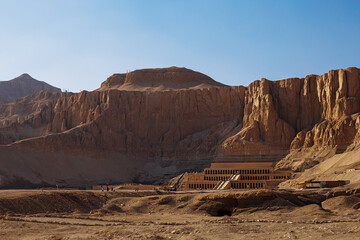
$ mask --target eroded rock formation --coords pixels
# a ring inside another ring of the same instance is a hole
[[[263,80],[253,82],[247,87],[229,87],[216,82],[206,75],[182,68],[173,68],[139,70],[125,74],[116,74],[107,79],[98,90],[91,92],[52,94],[43,92],[2,106],[2,112],[0,116],[0,143],[8,158],[20,151],[28,152],[29,159],[24,158],[24,162],[34,161],[33,152],[42,152],[56,154],[56,166],[61,165],[58,161],[79,156],[99,163],[99,169],[89,169],[93,174],[82,173],[94,183],[104,181],[110,175],[100,169],[109,169],[103,164],[110,164],[127,172],[126,177],[110,173],[112,182],[130,181],[135,178],[141,181],[152,181],[184,171],[203,167],[215,159],[254,161],[278,161],[291,152],[328,147],[342,151],[359,140],[360,82],[360,70],[356,68],[333,70],[321,76],[311,75],[304,78],[295,78],[276,81]],[[84,184],[85,180],[79,177],[61,179],[64,184]],[[31,176],[30,181],[41,181],[53,184],[60,179]],[[8,180],[13,176],[25,177],[15,171],[2,171],[0,165],[0,171]],[[61,171],[66,171],[66,166],[62,166]],[[0,155],[0,163],[5,161]],[[82,164],[76,163],[78,169]],[[286,167],[292,166],[282,163]]]

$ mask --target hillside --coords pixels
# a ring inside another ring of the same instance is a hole
[[[32,111],[15,118],[11,117],[17,112],[8,110],[5,114],[0,115],[0,145],[1,185],[60,184],[66,186],[80,186],[110,182],[157,182],[185,171],[199,170],[216,160],[269,161],[281,161],[277,167],[292,168],[297,171],[302,171],[336,154],[348,150],[359,142],[360,82],[360,70],[356,68],[333,70],[320,76],[310,75],[303,78],[294,78],[277,81],[264,80],[252,82],[248,87],[239,86],[233,87],[223,85],[202,74],[188,69],[171,67],[173,68],[139,70],[125,74],[116,74],[105,81],[97,91],[66,94],[34,96],[34,99],[42,99],[40,104],[31,101]],[[299,159],[307,151],[306,161],[294,163],[292,156],[297,153]],[[320,149],[328,152],[327,157],[315,159],[314,155]],[[20,109],[16,103],[12,108]],[[24,104],[24,100],[19,100],[19,104]]]
[[[40,81],[33,78],[28,74],[23,74],[18,77],[14,79],[7,81],[0,81],[0,102],[11,102],[15,100],[32,94],[40,91],[55,92],[59,93],[62,91],[58,88],[56,88],[44,82]]]

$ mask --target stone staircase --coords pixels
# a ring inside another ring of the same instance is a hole
[[[182,173],[177,181],[174,185],[174,188],[177,190],[182,187],[183,187],[183,182],[185,173]]]
[[[240,178],[240,174],[236,173],[237,174],[233,174],[228,180],[224,181],[219,181],[219,182],[214,188],[214,190],[219,190],[230,189],[231,183],[231,181],[238,180]]]

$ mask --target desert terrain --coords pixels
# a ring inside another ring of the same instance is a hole
[[[92,92],[68,93],[33,79],[27,74],[2,83],[8,90],[0,93],[0,221],[0,239],[317,239],[356,239],[360,234],[360,83],[360,70],[356,68],[332,70],[322,75],[309,75],[304,78],[293,78],[276,81],[264,79],[255,81],[248,86],[226,86],[201,73],[184,68],[171,67],[160,69],[145,69],[111,76]],[[166,192],[157,190],[141,190],[118,189],[114,192],[95,190],[65,190],[65,188],[86,188],[101,184],[142,183],[159,185],[184,172],[201,171],[215,161],[277,162],[276,168],[293,170],[292,179],[280,184],[280,188],[275,190],[189,191]],[[304,190],[296,189],[298,181],[319,180],[348,180],[349,185],[332,189]],[[4,190],[15,189],[33,188],[33,190]],[[48,190],[57,186],[60,190]]]
[[[348,188],[340,187],[333,189],[311,190],[286,190],[216,191],[169,192],[147,190],[118,190],[114,192],[67,190],[0,190],[0,239],[57,239],[165,239],[357,239],[360,235],[360,188]]]
[[[329,1],[249,0],[138,1],[126,0],[94,0],[58,1],[0,0],[0,240],[83,240],[152,239],[215,240],[236,239],[253,240],[301,239],[360,240],[360,0]]]

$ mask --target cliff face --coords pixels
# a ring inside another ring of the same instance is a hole
[[[87,155],[96,156],[116,151],[134,158],[163,158],[180,157],[191,158],[197,155],[211,156],[219,142],[227,132],[231,131],[242,118],[243,104],[240,97],[246,88],[240,87],[235,88],[226,87],[198,90],[163,92],[125,92],[116,90],[85,92],[67,97],[61,97],[53,101],[49,101],[42,111],[36,114],[36,117],[30,118],[19,124],[16,128],[21,135],[23,128],[31,125],[35,129],[42,129],[42,133],[37,136],[47,135],[36,139],[28,139],[21,137],[22,141],[13,143],[12,147],[23,149],[31,149],[66,152],[71,154],[80,149]]]
[[[342,151],[359,140],[360,70],[356,68],[333,70],[321,76],[311,75],[301,79],[297,78],[274,81],[264,79],[252,83],[247,87],[228,87],[216,82],[207,76],[187,69],[169,68],[167,69],[139,70],[126,74],[117,74],[112,76],[102,84],[101,88],[92,92],[83,92],[76,94],[55,94],[43,93],[3,106],[0,118],[0,144],[5,145],[0,150],[5,151],[8,158],[19,152],[30,153],[21,155],[25,162],[35,161],[33,155],[38,152],[47,152],[56,155],[56,161],[68,161],[76,156],[88,159],[99,163],[98,169],[90,169],[95,172],[89,181],[100,181],[108,176],[100,169],[109,169],[110,161],[114,168],[120,168],[127,172],[126,176],[111,175],[112,181],[130,181],[134,178],[144,181],[152,181],[184,171],[203,167],[216,158],[226,160],[241,159],[245,161],[277,161],[290,154],[308,149],[330,148]],[[59,179],[35,177],[31,175],[31,181],[44,181],[52,184]],[[26,176],[7,171],[2,173],[8,180],[13,176]],[[285,158],[279,166],[292,168],[292,162]],[[77,178],[71,180],[71,184],[79,184],[85,180]],[[70,180],[63,181],[63,185],[70,184]],[[0,155],[0,164],[4,160]],[[60,171],[67,171],[64,166]],[[36,169],[32,164],[29,168]],[[81,168],[77,172],[84,172]],[[54,165],[62,165],[58,162]]]
[[[235,135],[227,139],[222,146],[226,154],[231,154],[235,152],[244,153],[247,149],[256,152],[261,152],[269,148],[274,149],[284,149],[295,151],[304,148],[311,148],[316,149],[326,147],[336,147],[339,151],[343,151],[351,144],[358,141],[359,131],[360,91],[360,71],[356,67],[347,69],[333,70],[321,76],[311,75],[303,79],[289,79],[272,82],[265,79],[250,84],[246,91],[243,124],[243,128]]]
[[[311,129],[306,129],[298,133],[291,145],[292,150],[298,149],[302,147],[324,147],[326,146],[337,147],[341,150],[345,150],[348,146],[356,140],[355,136],[357,135],[359,128],[360,94],[360,71],[356,67],[343,70],[332,71],[322,76],[316,76],[310,79],[316,90],[314,99],[311,104],[316,105],[315,110],[319,109],[318,112],[321,113],[321,121],[313,122]]]

